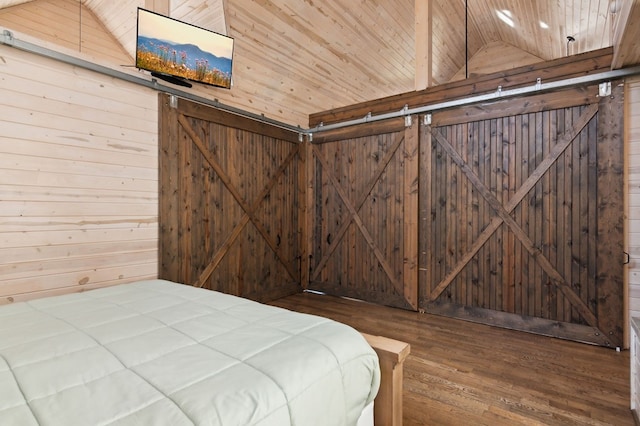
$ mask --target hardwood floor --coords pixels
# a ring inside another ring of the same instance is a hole
[[[422,425],[635,425],[629,406],[629,352],[609,349],[431,315],[374,305],[354,300],[304,293],[277,300],[270,304],[297,311],[320,315],[348,324],[362,332],[390,337],[411,343],[411,353],[405,363],[403,397],[405,426]]]

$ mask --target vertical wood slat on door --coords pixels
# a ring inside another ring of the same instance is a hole
[[[503,196],[505,204],[510,202],[516,195],[517,188],[516,181],[518,177],[518,169],[516,143],[517,136],[516,127],[516,116],[511,116],[503,119],[503,124],[505,128],[505,136],[503,142],[503,177],[505,191]],[[512,231],[509,230],[505,232],[505,253],[507,260],[504,267],[507,285],[503,285],[503,292],[505,300],[504,305],[506,309],[514,313],[517,309],[516,291],[521,291],[517,288],[520,280],[517,274],[517,268],[519,263],[516,254],[517,248],[521,243]],[[511,213],[511,218],[517,215],[515,211]]]
[[[503,310],[503,300],[502,296],[503,282],[503,278],[501,265],[504,260],[503,241],[504,243],[504,227],[499,227],[495,234],[495,238],[492,239],[491,262],[491,308],[497,310]],[[502,203],[502,187],[501,183],[502,177],[502,141],[503,135],[502,118],[493,119],[495,123],[495,131],[492,135],[492,156],[491,191],[496,196],[498,201]]]
[[[402,216],[402,222],[404,227],[402,235],[397,243],[403,250],[403,269],[401,273],[404,284],[404,296],[413,309],[417,309],[418,305],[417,293],[418,283],[418,261],[419,205],[418,200],[419,192],[418,161],[420,137],[419,124],[415,122],[412,127],[405,132],[405,137],[402,168],[403,174],[403,188],[404,192],[403,203],[395,203],[398,210],[397,217]]]
[[[542,185],[542,179],[540,179],[536,185],[532,197],[532,208],[534,217],[533,224],[533,231],[530,235],[536,247],[543,249],[547,244],[543,239],[543,220],[544,212],[543,208],[544,202],[544,189]],[[544,155],[545,147],[551,144],[551,140],[542,133],[543,127],[543,122],[548,120],[547,112],[535,115],[534,138],[535,141],[534,146],[533,157],[528,160],[533,164],[534,169],[539,165]],[[543,310],[545,287],[548,291],[551,287],[545,284],[549,282],[547,274],[543,269],[534,263],[535,270],[534,281],[534,310],[530,312],[533,316],[542,317],[548,315]]]
[[[432,282],[433,256],[434,251],[431,249],[434,245],[433,240],[433,232],[429,224],[432,223],[431,216],[431,210],[433,190],[432,186],[434,180],[429,178],[433,175],[432,168],[432,144],[430,132],[427,131],[427,126],[422,120],[418,120],[419,124],[419,140],[418,189],[419,193],[418,200],[419,211],[418,224],[418,285],[423,285],[425,294],[427,298],[430,296],[430,283]],[[420,167],[423,163],[426,167]]]
[[[572,257],[571,232],[573,224],[571,214],[573,206],[572,172],[574,167],[571,149],[567,149],[564,154],[564,166],[563,185],[562,190],[565,200],[562,206],[562,214],[563,222],[561,238],[559,240],[564,249],[562,269],[562,274],[569,283],[573,285],[572,266]],[[575,318],[572,311],[572,307],[570,301],[564,297],[564,304],[562,307],[563,317],[563,321],[570,322]],[[571,124],[571,110],[566,109],[562,111],[563,113],[564,129],[568,128]]]
[[[589,148],[588,125],[578,137],[577,143],[572,144],[572,153],[574,160],[574,171],[572,174],[572,186],[574,189],[574,203],[572,210],[572,223],[573,225],[571,238],[572,244],[572,258],[581,260],[572,262],[572,275],[576,284],[576,290],[583,301],[588,305],[588,299],[587,297],[589,288],[595,285],[594,280],[589,280],[585,272],[589,248],[584,239],[584,227],[581,222],[582,218],[587,218],[589,213],[584,207],[584,203],[586,199],[586,193],[588,189],[588,175],[584,166]],[[580,112],[576,107],[573,111],[572,121],[577,120]],[[579,312],[574,309],[574,317],[579,319]]]
[[[512,138],[514,147],[513,150],[513,166],[512,171],[514,188],[519,188],[524,181],[522,168],[524,161],[523,150],[525,149],[524,144],[523,132],[528,131],[528,114],[515,116],[514,131]],[[514,268],[513,312],[520,315],[524,312],[523,283],[523,275],[524,277],[523,267],[524,261],[515,261],[515,259],[524,259],[522,251],[522,245],[514,239],[513,244]],[[514,211],[514,217],[519,223],[523,224],[522,217],[522,207],[518,206]]]
[[[550,167],[541,180],[541,186],[543,193],[542,205],[540,212],[543,228],[541,236],[545,255],[556,268],[559,262],[557,253],[558,245],[558,230],[561,225],[558,219],[560,204],[557,197],[560,190],[558,184],[558,163],[562,158]],[[554,111],[540,112],[535,114],[536,125],[534,132],[541,134],[541,139],[545,141],[543,151],[546,155],[553,151],[561,134],[558,128],[558,118]],[[560,301],[564,297],[563,293],[554,290],[552,277],[542,270],[541,280],[542,290],[542,314],[556,318]]]
[[[461,257],[467,251],[468,229],[468,204],[467,195],[469,184],[468,180],[464,179],[464,175],[460,174],[459,179],[460,188],[458,205],[460,206],[460,218],[461,224],[458,235],[459,235],[458,241],[457,258]],[[464,162],[468,161],[466,137],[466,122],[456,128],[457,133],[455,138],[458,152],[460,152]],[[460,289],[460,300],[467,305],[468,295],[470,292],[469,283],[471,276],[470,268],[466,268],[463,272],[463,284]]]
[[[197,175],[195,170],[201,170],[203,166],[199,164],[194,164],[192,169],[193,155],[192,143],[184,132],[180,132],[178,151],[178,167],[181,173],[176,177],[180,180],[179,185],[180,189],[180,209],[178,213],[180,216],[178,232],[180,236],[180,255],[182,266],[180,272],[181,282],[192,283],[194,273],[192,263],[194,261],[193,256],[199,252],[192,252],[192,242],[197,235],[197,231],[192,234],[195,229],[191,226],[193,218],[193,207],[194,191],[192,177]]]

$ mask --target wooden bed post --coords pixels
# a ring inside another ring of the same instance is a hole
[[[408,343],[384,337],[371,335],[362,333],[369,344],[376,352],[379,359],[381,371],[381,382],[379,392],[375,399],[374,408],[374,422],[375,426],[400,426],[403,422],[402,404],[403,388],[403,365],[404,361],[410,352],[410,346]]]

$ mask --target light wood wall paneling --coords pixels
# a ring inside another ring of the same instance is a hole
[[[186,21],[192,24],[223,34],[228,34],[228,27],[225,13],[225,9],[226,0],[203,0],[194,5],[193,2],[186,0],[164,0],[159,3],[166,3],[169,10],[167,14],[173,18]]]
[[[236,69],[237,86],[247,93],[264,93],[267,98],[280,99],[282,91],[287,91],[288,104],[293,105],[293,110],[308,111],[308,103],[328,103],[335,106],[351,104],[361,94],[374,92],[390,94],[409,90],[413,83],[413,64],[407,65],[406,57],[414,57],[413,44],[404,42],[409,38],[413,41],[413,1],[371,3],[363,3],[355,7],[344,8],[339,2],[334,1],[293,6],[283,2],[258,4],[254,2],[240,1],[227,3],[231,34],[237,39],[237,53],[242,62],[242,68]],[[384,38],[383,49],[362,49],[350,40],[371,40],[371,45],[380,45],[380,38],[387,34],[394,35]],[[328,75],[343,76],[345,63],[351,71],[348,78],[331,78],[330,87],[325,82]],[[257,85],[251,80],[254,73],[265,73]],[[401,18],[410,25],[398,25],[394,22]],[[363,25],[365,15],[374,25]],[[294,55],[288,54],[288,48],[301,53]],[[333,37],[337,30],[342,35],[338,38]],[[288,64],[286,69],[280,68],[283,63]],[[289,108],[284,103],[279,108]],[[379,66],[372,67],[373,62]]]
[[[166,16],[170,15],[170,0],[145,0],[143,6],[145,9],[153,11]],[[173,3],[178,3],[177,1]]]
[[[433,85],[439,85],[446,84],[457,72],[465,67],[465,48],[470,59],[480,48],[491,40],[485,37],[485,31],[480,31],[480,27],[472,17],[468,21],[468,36],[465,41],[465,1],[448,1],[440,0],[433,3],[433,25],[432,44],[434,61],[433,66]]]
[[[0,165],[0,239],[0,303],[109,285],[157,276],[157,122],[154,92],[140,87],[7,47],[1,47],[2,62],[0,66],[4,83],[1,88]]]
[[[2,19],[2,24],[17,31],[24,32],[45,40],[55,41],[61,46],[78,51],[80,47],[80,6],[78,2],[71,0],[63,1],[57,6],[54,1],[35,2],[21,6],[1,10],[0,15]],[[74,30],[69,31],[70,27]]]
[[[627,267],[628,307],[629,317],[640,317],[640,263],[637,259],[640,259],[640,77],[628,78],[625,84],[625,140],[626,180],[628,189],[626,215],[626,245],[625,250],[629,253],[630,261]]]

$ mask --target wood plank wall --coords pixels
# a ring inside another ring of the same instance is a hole
[[[157,95],[155,91],[4,46],[0,46],[0,179],[0,303],[108,285],[157,276]]]
[[[627,173],[626,178],[626,191],[627,197],[626,216],[627,220],[626,227],[626,250],[630,255],[630,261],[627,272],[628,277],[629,317],[640,317],[640,77],[635,77],[627,80],[625,90],[625,144]]]

